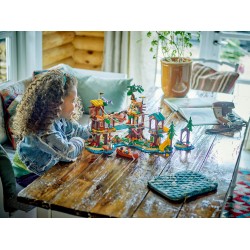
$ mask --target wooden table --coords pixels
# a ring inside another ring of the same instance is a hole
[[[168,158],[161,155],[149,154],[140,152],[140,158],[136,161],[116,157],[115,153],[109,157],[92,154],[84,150],[75,163],[59,163],[18,194],[18,200],[36,206],[85,217],[150,217],[154,218],[173,217],[220,217],[232,184],[232,179],[236,176],[240,151],[243,143],[244,129],[233,136],[217,135],[205,135],[205,130],[213,126],[195,126],[191,135],[191,140],[195,146],[194,150],[187,152],[174,150]],[[157,176],[177,172],[183,170],[190,170],[197,171],[216,181],[218,185],[217,192],[199,197],[193,200],[180,203],[174,203],[151,191],[147,186],[148,181]],[[165,124],[169,127],[170,121],[174,122],[177,134],[174,138],[173,143],[179,138],[180,129],[187,124],[177,113],[173,113],[164,103],[161,89],[151,90],[146,101],[148,114],[158,111],[159,105],[163,108],[162,113],[166,118]]]

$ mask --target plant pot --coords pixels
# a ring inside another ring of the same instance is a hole
[[[188,92],[190,88],[191,69],[192,67],[192,60],[188,58],[183,58],[183,62],[179,62],[178,63],[177,58],[172,58],[172,62],[161,60],[162,88],[165,97],[185,97]]]

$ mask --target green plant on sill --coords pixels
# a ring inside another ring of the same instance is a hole
[[[152,38],[150,51],[154,53],[153,59],[157,58],[158,45],[162,46],[161,47],[162,52],[163,56],[162,60],[170,62],[177,61],[177,62],[181,62],[185,61],[185,58],[193,56],[192,55],[192,54],[189,50],[192,46],[192,41],[191,43],[192,35],[190,32],[182,31],[157,31],[153,32],[148,32],[147,35],[148,38]],[[200,36],[200,32],[197,32],[198,37],[198,41]],[[177,58],[174,61],[173,58]],[[188,52],[188,57],[187,55]]]
[[[246,51],[240,47],[240,41],[237,39],[228,39],[226,40],[227,44],[226,45],[222,47],[221,52],[221,56],[219,57],[223,60],[226,60],[230,62],[231,63],[239,63],[242,56],[243,58],[247,53],[247,51]]]

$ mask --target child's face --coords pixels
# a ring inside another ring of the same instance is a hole
[[[64,98],[64,102],[61,107],[62,109],[60,116],[62,118],[70,119],[74,113],[75,105],[76,107],[77,90],[75,86],[74,85],[68,95]]]

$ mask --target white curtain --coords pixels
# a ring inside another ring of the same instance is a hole
[[[17,32],[17,79],[20,80],[24,79],[31,76],[33,71],[42,69],[42,32],[40,31],[21,31]]]
[[[156,61],[153,57],[153,53],[149,51],[150,45],[151,40],[146,36],[147,32],[127,31],[119,31],[115,32],[111,31],[109,32],[105,32],[105,39],[104,60],[103,71],[122,73],[127,74],[128,78],[133,78],[134,83],[142,86],[146,90],[154,86],[155,82],[156,70]]]

